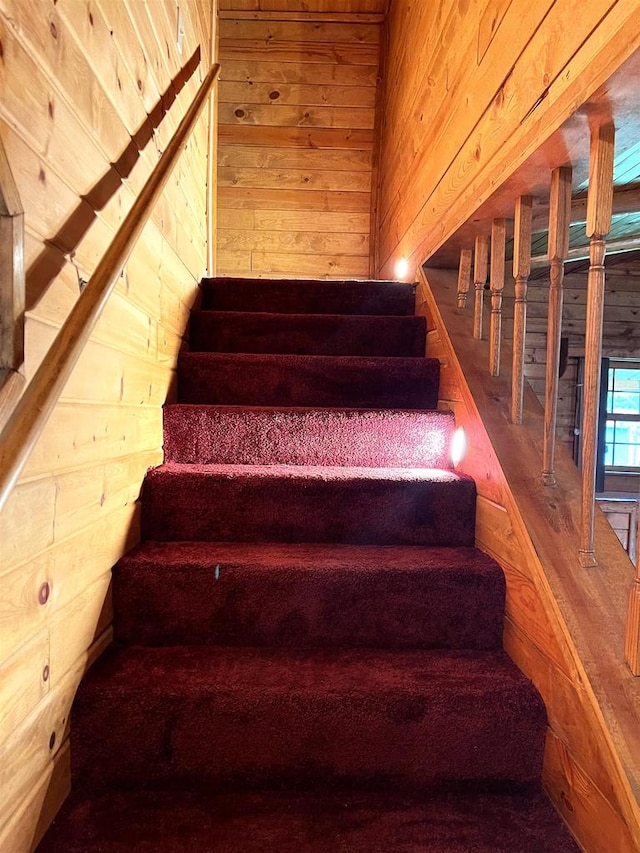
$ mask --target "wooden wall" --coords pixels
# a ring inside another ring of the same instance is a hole
[[[381,14],[350,13],[353,3],[304,3],[305,13],[291,11],[297,4],[282,2],[239,3],[235,0],[222,0],[220,10],[220,57],[221,65],[218,164],[218,275],[305,277],[367,277],[370,271],[369,246],[373,138]],[[238,7],[265,8],[276,11],[238,11]]]
[[[391,3],[388,19],[385,56],[377,195],[377,273],[388,277],[398,256],[408,257],[412,270],[432,255],[541,144],[640,44],[640,8],[637,3],[617,3],[611,0],[457,0],[434,3]]]
[[[172,382],[177,350],[205,260],[206,110],[104,313],[18,483],[0,517],[0,849],[5,853],[27,853],[69,789],[67,719],[77,683],[87,664],[110,640],[109,568],[138,537],[137,499],[145,470],[162,459],[161,408]],[[122,0],[0,1],[0,133],[25,211],[27,286],[25,375],[29,380],[78,295],[80,278],[88,279],[199,86],[210,61],[211,3],[180,0],[185,33],[182,54],[176,47],[176,4],[171,0]],[[180,71],[200,45],[202,63],[182,87]]]
[[[637,791],[640,778],[640,680],[634,679],[622,661],[627,599],[634,572],[613,531],[598,512],[596,522],[596,551],[600,569],[586,571],[579,566],[580,485],[576,468],[562,446],[558,447],[556,468],[559,484],[555,489],[544,488],[540,480],[543,413],[530,388],[525,389],[524,426],[510,424],[510,346],[504,345],[500,377],[489,377],[489,344],[472,338],[472,307],[463,312],[456,309],[456,273],[443,270],[427,270],[427,281],[418,288],[419,311],[428,317],[427,354],[441,359],[440,406],[454,410],[457,423],[466,429],[469,449],[460,469],[474,477],[478,489],[476,541],[480,548],[493,556],[503,567],[507,583],[504,641],[506,650],[537,687],[544,699],[549,721],[543,773],[544,783],[559,811],[588,853],[635,853],[640,847],[640,810]]]

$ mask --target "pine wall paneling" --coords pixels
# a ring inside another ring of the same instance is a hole
[[[220,86],[218,166],[218,274],[255,276],[366,277],[369,273],[369,220],[380,15],[366,16],[364,21],[346,11],[347,7],[319,10],[319,14],[296,14],[286,10],[287,3],[266,4],[239,4],[221,5],[220,36],[221,75]]]
[[[388,18],[388,54],[386,59],[377,196],[378,220],[377,273],[383,277],[391,274],[395,260],[404,254],[416,267],[438,249],[557,127],[640,46],[640,9],[636,3],[582,2],[575,0],[546,0],[537,4],[521,0],[448,0],[440,3],[391,3]]]
[[[146,469],[162,460],[161,406],[170,390],[181,337],[205,262],[205,211],[207,115],[199,122],[51,418],[0,518],[0,850],[15,853],[30,851],[57,809],[69,788],[68,716],[76,686],[86,666],[110,639],[109,569],[138,538],[138,494]],[[182,55],[175,46],[176,6],[168,1],[64,0],[55,4],[0,0],[0,130],[25,212],[26,296],[25,375],[31,377],[79,293],[79,278],[88,279],[179,122],[205,74],[211,51],[211,3],[181,0],[185,33]],[[181,71],[199,46],[203,60],[185,83]]]

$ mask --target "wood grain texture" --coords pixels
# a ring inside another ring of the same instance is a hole
[[[515,289],[513,339],[511,418],[514,425],[522,422],[524,379],[524,365],[526,341],[527,307],[527,286],[530,269],[532,219],[532,210],[533,200],[531,196],[521,196],[516,200],[513,245],[513,275],[515,279]]]
[[[499,376],[502,329],[502,302],[505,279],[506,225],[506,220],[502,218],[493,220],[491,234],[491,270],[490,281],[491,303],[490,341],[489,360],[489,371],[492,376]]]
[[[586,316],[582,419],[582,501],[580,563],[585,567],[597,566],[594,538],[594,511],[596,484],[598,411],[600,406],[600,391],[605,285],[604,259],[606,250],[605,236],[611,227],[613,184],[613,167],[615,132],[613,125],[604,125],[592,133],[591,144],[586,232],[590,239],[590,260],[587,289],[587,311]]]
[[[69,743],[65,736],[70,703],[85,667],[109,639],[110,606],[107,592],[110,568],[139,537],[137,499],[145,469],[162,460],[161,407],[170,389],[182,333],[205,263],[207,118],[198,121],[177,168],[115,285],[112,298],[87,345],[0,518],[2,545],[0,617],[0,661],[7,676],[0,691],[0,847],[14,853],[30,853],[69,790]],[[194,65],[181,72],[199,46],[203,56],[209,54],[210,3],[180,2],[186,24],[183,55],[176,53],[172,4],[75,0],[48,7],[11,0],[0,0],[0,34],[3,62],[0,133],[24,211],[26,301],[24,375],[12,373],[1,399],[3,423],[44,357],[46,347],[78,302],[80,277],[88,280],[186,111],[203,77]]]
[[[359,226],[355,232],[349,227],[351,213],[369,213],[371,202],[372,156],[380,20],[352,20],[347,12],[318,19],[316,15],[284,7],[276,10],[252,9],[226,11],[220,23],[222,74],[220,83],[218,185],[219,232],[219,270],[224,274],[258,277],[264,275],[339,277],[360,277],[370,274],[370,248],[368,234]],[[226,211],[242,210],[241,229],[236,229]],[[331,228],[322,229],[317,212],[333,218]],[[286,223],[286,227],[270,227],[269,222]],[[341,214],[347,214],[339,226]]]
[[[517,663],[535,683],[545,699],[552,735],[568,747],[574,767],[579,768],[585,783],[571,786],[572,828],[585,848],[605,852],[604,838],[620,839],[620,849],[631,852],[640,845],[640,811],[638,807],[640,739],[640,683],[630,675],[622,656],[628,592],[634,571],[614,533],[601,513],[596,514],[596,550],[601,570],[592,573],[581,570],[578,557],[580,535],[580,483],[576,468],[560,446],[557,456],[558,487],[549,494],[536,475],[541,460],[543,413],[532,392],[525,387],[523,426],[509,422],[509,382],[501,376],[489,377],[485,369],[488,345],[469,336],[469,320],[456,307],[457,282],[454,271],[427,270],[429,285],[420,287],[418,302],[436,332],[427,338],[447,354],[448,369],[458,377],[449,385],[459,387],[462,399],[456,405],[456,419],[474,432],[474,439],[461,469],[475,477],[479,493],[477,541],[497,558],[506,572],[508,611],[504,642]],[[548,743],[545,756],[544,777],[554,801],[560,803],[572,770],[558,774],[555,754]],[[511,353],[505,343],[502,360],[508,365]],[[593,809],[594,796],[600,805]]]
[[[421,4],[392,4],[389,17],[391,64],[394,79],[402,82],[390,89],[384,108],[388,119],[383,140],[380,179],[380,276],[389,274],[398,249],[410,250],[413,265],[423,262],[447,241],[546,140],[638,47],[640,12],[636,4],[560,2],[528,3],[520,0],[508,4],[479,64],[475,47],[485,5],[465,7],[464,22],[459,20],[450,28],[448,19],[434,17],[427,28]],[[448,109],[453,100],[456,110]]]
[[[569,246],[569,232],[571,205],[572,168],[564,166],[552,171],[551,181],[548,252],[551,263],[548,311],[546,370],[545,379],[545,422],[542,477],[545,485],[552,486],[556,483],[554,469],[560,362],[560,349],[562,330],[562,316],[564,263]]]
[[[487,278],[488,261],[489,251],[489,237],[486,235],[478,235],[475,240],[474,255],[474,312],[473,335],[476,340],[482,339],[483,327],[484,289]]]

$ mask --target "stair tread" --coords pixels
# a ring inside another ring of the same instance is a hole
[[[415,285],[404,282],[360,280],[296,279],[248,279],[223,277],[203,279],[203,308],[212,308],[220,310],[271,311],[317,314],[347,313],[361,315],[413,315],[415,307]]]
[[[325,702],[337,699],[351,703],[359,696],[374,702],[397,701],[410,696],[439,697],[445,708],[455,695],[471,697],[478,703],[499,692],[503,703],[531,712],[532,705],[545,714],[534,688],[503,650],[469,650],[309,649],[202,646],[191,645],[166,647],[138,646],[116,646],[107,651],[90,672],[84,687],[85,694],[141,694],[148,698],[159,695],[164,699],[210,695],[221,701],[222,697],[237,696],[251,704],[259,696],[285,697],[288,703],[295,697],[312,696]]]
[[[230,479],[239,478],[253,479],[258,478],[275,478],[289,480],[302,480],[328,482],[387,481],[413,483],[423,482],[449,484],[458,482],[468,484],[473,482],[472,478],[461,472],[436,468],[373,467],[353,466],[262,464],[232,464],[218,463],[206,464],[167,462],[149,471],[148,477],[152,479],[166,476],[181,477],[192,475]]]
[[[252,364],[261,362],[286,365],[297,364],[307,364],[311,366],[325,365],[332,369],[339,369],[347,365],[378,370],[383,370],[389,367],[395,370],[399,368],[418,370],[423,367],[426,371],[431,365],[439,364],[438,359],[412,356],[371,356],[349,355],[322,355],[263,353],[242,353],[210,352],[195,350],[197,351],[184,351],[180,356],[181,361],[197,360],[210,363],[225,362],[243,364]]]
[[[450,467],[450,448],[455,425],[453,411],[436,411],[387,409],[252,407],[227,406],[191,403],[164,406],[164,449],[166,462],[206,464],[306,464],[446,468]]]
[[[308,407],[349,405],[354,408],[437,408],[437,388],[440,366],[438,360],[413,357],[397,357],[231,353],[187,352],[181,354],[178,361],[178,397],[181,402],[246,405],[287,405]]]
[[[165,567],[177,566],[184,567],[208,565],[214,568],[218,565],[229,568],[247,566],[266,568],[280,568],[305,570],[309,567],[328,571],[341,568],[370,571],[374,562],[388,566],[390,571],[412,572],[433,569],[487,573],[503,579],[502,571],[495,561],[477,548],[465,547],[385,545],[357,545],[337,543],[262,543],[258,545],[241,542],[165,542],[147,541],[141,543],[123,557],[120,562],[154,563],[160,559]]]
[[[472,853],[578,853],[578,848],[543,792],[538,789],[499,793],[462,791],[434,793],[428,797],[385,793],[323,792],[261,792],[242,794],[215,794],[201,790],[151,790],[114,792],[93,799],[73,794],[39,849],[39,853],[85,853],[88,849],[111,853],[254,853],[277,851],[288,853]]]
[[[391,357],[424,357],[426,334],[426,318],[417,316],[389,316],[381,315],[359,316],[347,314],[312,314],[201,310],[192,312],[189,339],[191,351],[212,351],[232,353],[313,354],[321,355]]]
[[[251,646],[409,648],[500,648],[504,602],[504,576],[496,562],[477,549],[436,547],[263,544],[188,542],[144,542],[122,558],[114,569],[114,634],[117,641],[155,645],[175,645],[197,643]]]

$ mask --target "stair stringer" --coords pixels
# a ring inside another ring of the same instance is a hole
[[[489,376],[489,343],[472,338],[470,313],[456,308],[457,274],[449,270],[426,269],[419,277],[416,312],[428,317],[427,356],[441,359],[440,407],[454,409],[457,423],[466,429],[468,452],[459,469],[475,479],[478,491],[476,545],[499,562],[506,576],[507,592],[504,637],[505,649],[536,686],[544,699],[549,719],[543,774],[544,784],[555,805],[587,853],[633,853],[640,850],[640,679],[634,678],[623,661],[623,643],[628,596],[635,569],[603,515],[596,509],[596,551],[600,568],[586,571],[579,565],[580,477],[564,446],[557,449],[558,486],[550,490],[541,484],[543,411],[531,388],[525,382],[524,423],[520,427],[509,423],[511,348],[503,343],[500,377]]]

